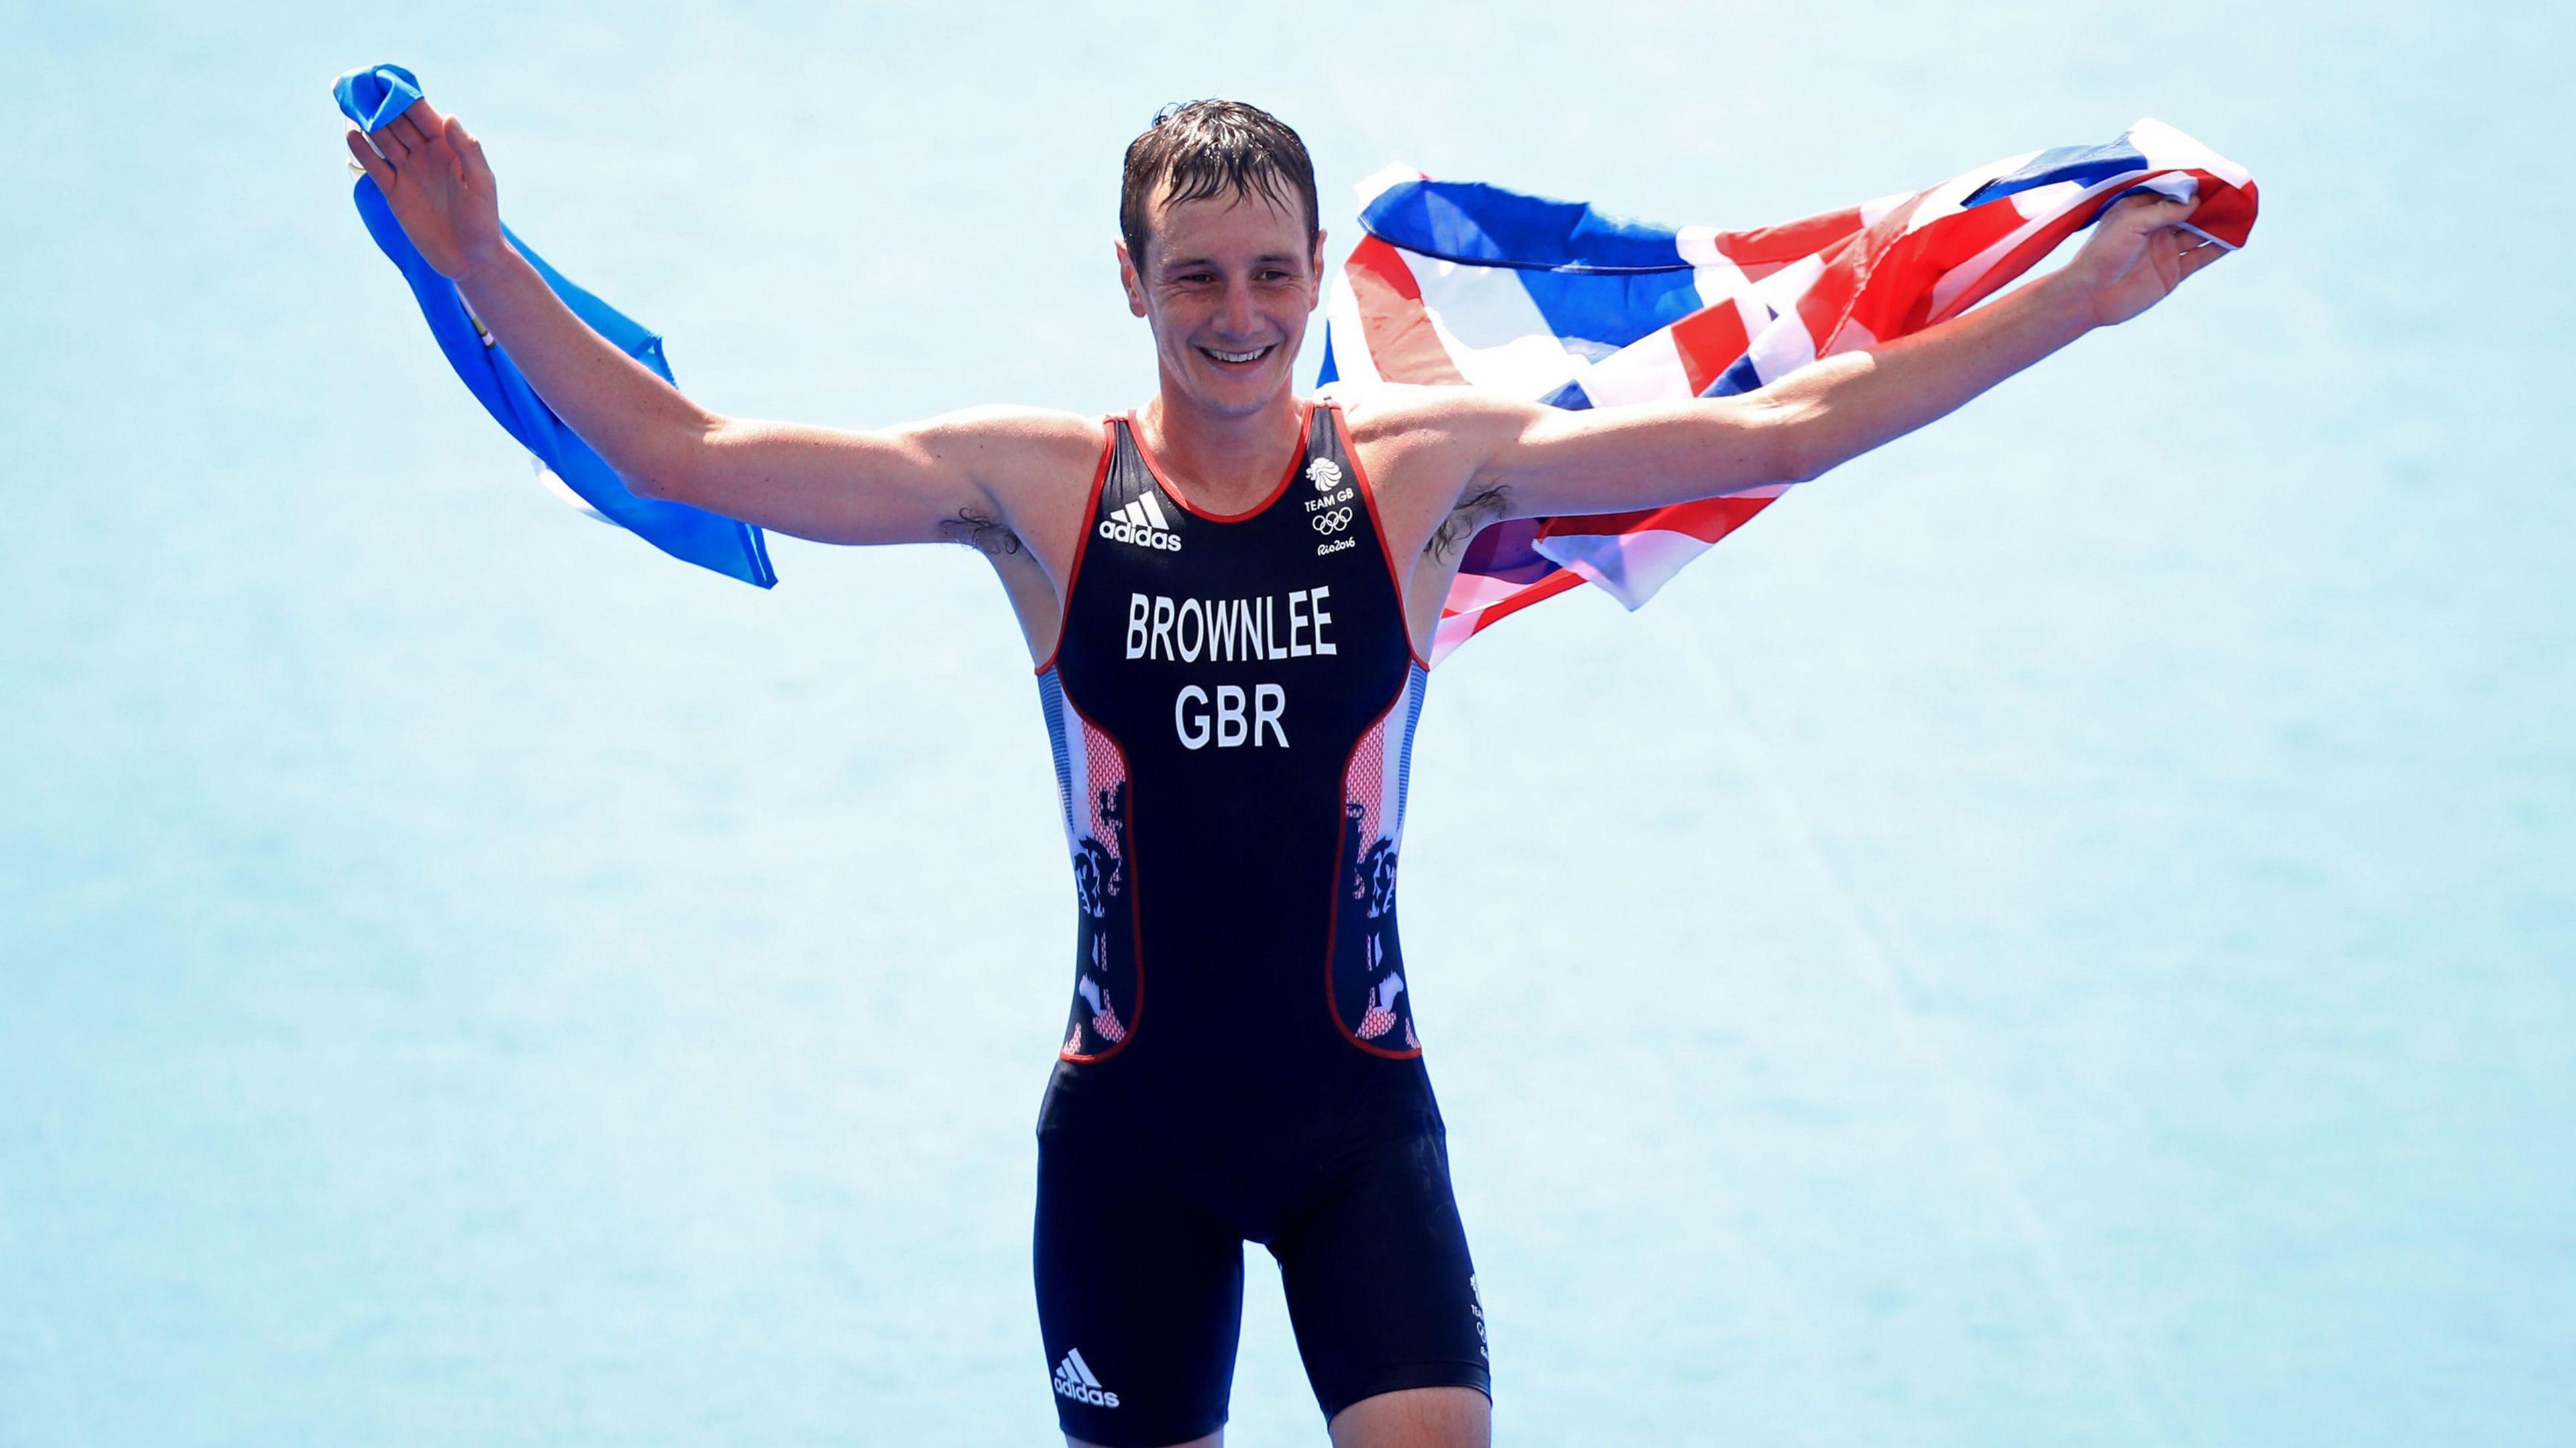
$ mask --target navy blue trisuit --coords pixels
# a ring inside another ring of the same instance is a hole
[[[1055,656],[1038,668],[1077,888],[1076,980],[1068,1028],[1040,1110],[1034,1273],[1048,1370],[1064,1432],[1107,1448],[1154,1448],[1210,1433],[1227,1421],[1248,1241],[1276,1257],[1302,1361],[1325,1416],[1379,1392],[1446,1384],[1491,1393],[1482,1312],[1448,1174],[1445,1130],[1422,1059],[1396,927],[1395,890],[1409,756],[1428,675],[1407,634],[1394,563],[1338,407],[1313,401],[1301,407],[1302,445],[1267,498],[1241,514],[1215,515],[1190,505],[1137,440],[1131,418],[1108,418]]]

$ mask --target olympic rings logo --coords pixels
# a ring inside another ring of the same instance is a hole
[[[1330,534],[1341,530],[1349,525],[1352,520],[1352,511],[1347,505],[1311,516],[1310,523],[1319,534]]]

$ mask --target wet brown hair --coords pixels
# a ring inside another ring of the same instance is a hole
[[[1119,223],[1131,262],[1142,271],[1148,237],[1146,210],[1158,184],[1169,181],[1168,204],[1229,194],[1300,203],[1310,245],[1320,226],[1313,166],[1307,149],[1295,131],[1257,107],[1235,101],[1208,99],[1167,105],[1126,150]]]

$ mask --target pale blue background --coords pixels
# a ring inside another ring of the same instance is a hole
[[[1781,504],[1633,617],[1587,594],[1513,621],[1443,666],[1422,729],[1406,867],[1406,936],[1493,1332],[1506,1444],[2545,1444],[2576,1423],[2576,1029],[2570,541],[2563,11],[2453,5],[1369,5],[595,7],[588,10],[0,6],[0,1444],[1047,1443],[1054,1421],[1027,1277],[1033,1118],[1070,982],[1067,875],[1028,660],[985,565],[962,550],[843,551],[779,540],[774,595],[678,566],[552,502],[447,372],[351,209],[330,78],[396,59],[487,137],[514,227],[667,337],[681,382],[719,410],[867,426],[990,399],[1123,408],[1151,388],[1150,354],[1110,271],[1118,154],[1160,102],[1219,92],[1274,107],[1313,144],[1338,251],[1356,179],[1390,160],[1722,226],[1777,222],[2158,116],[2250,166],[2266,191],[2255,242],[2158,309]],[[1320,1442],[1266,1258],[1256,1257],[1233,1441]]]

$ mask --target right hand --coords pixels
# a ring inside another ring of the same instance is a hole
[[[451,282],[492,264],[507,255],[498,215],[496,182],[479,143],[455,116],[440,117],[426,99],[416,101],[403,114],[368,137],[353,125],[346,133],[347,146],[385,196],[396,219],[426,261]]]

